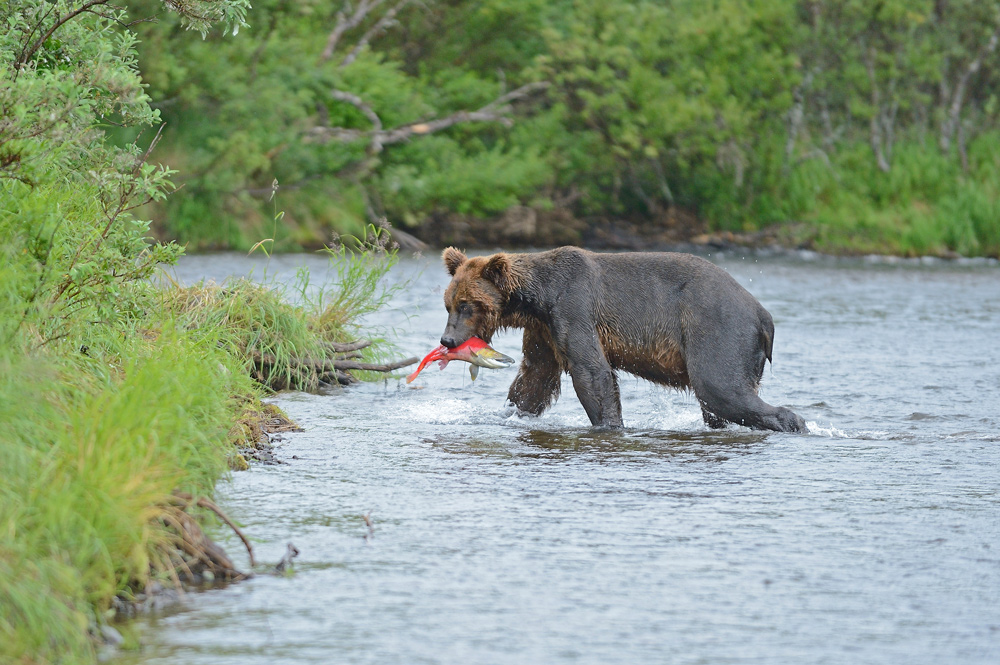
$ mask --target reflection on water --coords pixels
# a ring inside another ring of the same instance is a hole
[[[767,445],[767,435],[759,432],[739,431],[715,432],[603,431],[586,428],[569,428],[554,431],[530,430],[519,432],[512,441],[499,441],[493,438],[446,435],[426,438],[422,441],[442,451],[460,455],[513,457],[571,462],[583,459],[603,464],[618,464],[650,458],[670,458],[676,461],[725,461],[730,455],[749,454]]]
[[[593,431],[567,380],[555,408],[540,418],[518,418],[502,405],[514,371],[483,371],[473,384],[461,363],[424,372],[412,386],[393,379],[328,396],[283,393],[275,400],[308,430],[288,437],[275,451],[285,463],[238,473],[221,488],[221,502],[255,539],[258,557],[274,564],[291,540],[302,550],[294,577],[259,576],[242,584],[188,596],[181,608],[141,623],[146,649],[121,660],[148,664],[359,663],[1000,663],[1000,446],[1000,271],[995,264],[794,260],[734,255],[715,259],[764,303],[777,322],[773,372],[765,372],[762,397],[790,407],[810,422],[810,436],[704,428],[695,398],[622,376],[624,432]],[[398,275],[414,277],[410,288],[370,323],[399,330],[400,355],[422,355],[436,344],[445,320],[440,296],[447,276],[434,262],[404,261]],[[182,281],[246,273],[253,267],[244,256],[188,257],[177,270]],[[322,258],[275,256],[267,270],[282,279],[305,261],[322,273]],[[519,339],[512,333],[494,340],[498,351],[520,358]]]

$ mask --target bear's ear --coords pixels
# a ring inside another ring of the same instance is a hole
[[[495,285],[499,291],[505,294],[511,294],[518,286],[518,276],[510,256],[503,253],[493,255],[489,258],[481,273],[482,277],[486,279]]]
[[[445,266],[449,274],[454,276],[459,266],[467,260],[467,258],[465,254],[453,247],[448,247],[443,251],[442,258]]]

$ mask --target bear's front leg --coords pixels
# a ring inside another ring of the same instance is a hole
[[[605,367],[587,367],[582,364],[570,364],[570,372],[575,390],[592,424],[599,427],[618,428],[623,427],[619,390],[616,376],[605,360]]]
[[[619,388],[616,376],[605,356],[594,329],[584,330],[571,330],[561,335],[557,332],[557,342],[567,361],[568,369],[573,381],[574,388],[593,426],[619,428],[623,426]]]
[[[558,398],[560,390],[561,368],[547,330],[540,324],[529,324],[525,329],[522,343],[523,359],[516,377],[509,390],[508,400],[522,412],[537,416],[546,410]]]

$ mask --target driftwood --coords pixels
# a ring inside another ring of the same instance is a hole
[[[283,573],[290,569],[292,564],[292,560],[298,556],[300,552],[294,545],[293,543],[289,542],[286,548],[286,553],[274,568],[274,572],[279,573]]]
[[[345,343],[334,343],[332,342],[327,345],[331,350],[337,353],[345,353],[366,348],[373,343],[369,340],[360,339],[353,342]]]
[[[197,521],[189,514],[188,509],[195,504],[216,514],[240,538],[247,550],[251,567],[255,564],[252,547],[249,541],[235,523],[213,502],[203,497],[196,498],[189,494],[177,491],[169,498],[165,505],[160,506],[159,518],[173,533],[169,544],[158,553],[175,583],[179,587],[181,579],[178,573],[183,573],[187,582],[198,582],[208,578],[232,581],[243,579],[251,575],[238,571],[232,561],[220,547],[205,535]]]
[[[337,360],[332,365],[333,369],[343,371],[352,370],[369,371],[388,372],[417,363],[420,359],[417,357],[411,357],[403,360],[390,363],[374,363],[360,362],[353,360]],[[324,368],[331,367],[328,363]]]
[[[351,374],[352,371],[390,372],[414,364],[420,360],[416,356],[389,363],[364,362],[359,351],[371,345],[371,340],[357,340],[349,343],[329,343],[325,345],[331,354],[320,357],[303,356],[280,360],[273,354],[252,350],[251,355],[254,367],[253,375],[258,380],[277,390],[288,388],[284,373],[280,376],[275,375],[274,368],[285,367],[301,374],[312,375],[321,387],[334,384],[347,385],[358,383],[358,379]]]

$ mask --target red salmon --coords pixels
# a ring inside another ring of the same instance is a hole
[[[412,382],[423,369],[431,362],[438,361],[440,369],[444,369],[451,360],[460,360],[471,364],[470,373],[473,381],[477,377],[479,367],[498,369],[507,367],[514,363],[513,359],[495,350],[479,338],[473,337],[452,350],[443,345],[439,346],[430,352],[419,364],[417,370],[407,377],[407,383]]]

